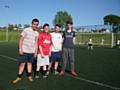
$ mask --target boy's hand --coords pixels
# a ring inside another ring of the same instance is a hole
[[[49,54],[49,58],[51,55],[51,51]]]
[[[37,57],[37,53],[35,53],[34,55],[35,59]]]
[[[45,57],[42,53],[41,56],[43,59]]]
[[[19,54],[22,55],[23,55],[23,50],[21,49],[19,49]]]

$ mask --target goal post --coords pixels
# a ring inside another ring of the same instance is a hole
[[[88,44],[90,37],[92,40],[93,45],[98,46],[104,46],[113,47],[114,45],[114,34],[112,33],[86,33],[76,32],[76,44],[83,45],[87,45],[87,42]]]
[[[0,42],[8,42],[8,28],[3,28],[1,29],[0,30]]]

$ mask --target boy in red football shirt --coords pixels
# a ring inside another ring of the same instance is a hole
[[[43,32],[40,33],[38,39],[38,47],[39,51],[38,49],[37,63],[37,68],[36,72],[37,70],[35,78],[39,78],[39,73],[40,67],[43,67],[43,78],[47,78],[46,72],[47,68],[46,70],[47,65],[49,65],[49,58],[51,55],[51,50],[52,42],[52,38],[49,32],[48,33],[49,29],[49,24],[44,24],[43,27]]]

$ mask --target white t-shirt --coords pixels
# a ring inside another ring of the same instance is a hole
[[[117,40],[117,45],[120,45],[120,40]]]
[[[92,39],[90,37],[88,44],[92,44]]]
[[[61,50],[62,50],[62,41],[63,43],[62,35],[59,33],[53,32],[52,34],[51,32],[52,40],[52,52],[57,52]]]
[[[36,43],[38,38],[38,34],[40,34],[36,31],[35,31],[30,27],[25,29],[24,29],[21,34],[22,36],[23,38],[24,36],[23,44],[22,49],[23,47],[23,52],[26,53],[35,53]]]

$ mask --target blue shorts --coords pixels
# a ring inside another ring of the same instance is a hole
[[[34,59],[34,54],[24,53],[24,54],[19,56],[19,60],[18,58],[19,63],[23,63],[30,62],[32,63]]]
[[[61,57],[61,52],[51,52],[50,62],[51,61],[52,62],[59,61]]]

